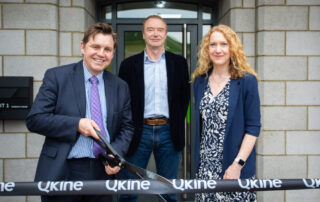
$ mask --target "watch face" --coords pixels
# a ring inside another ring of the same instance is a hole
[[[238,163],[242,166],[244,166],[245,163],[246,162],[241,159],[239,159]]]
[[[239,165],[244,166],[245,165],[245,161],[239,158],[236,158],[235,160]]]

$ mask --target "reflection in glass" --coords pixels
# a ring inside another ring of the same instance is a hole
[[[212,10],[212,8],[207,7],[203,7],[202,19],[205,20],[211,20]]]
[[[126,31],[124,34],[124,58],[134,55],[143,51],[145,47],[145,43],[142,36],[142,32],[140,31]],[[167,37],[165,44],[165,49],[178,55],[183,55],[183,47],[182,32],[168,32]],[[189,62],[190,58],[190,34],[188,31],[187,36],[187,59]]]
[[[193,4],[181,3],[161,1],[151,1],[147,2],[140,2],[128,3],[118,4],[117,7],[117,17],[120,18],[145,18],[151,15],[159,15],[164,18],[189,18],[196,19],[197,17],[197,5]]]
[[[104,16],[104,19],[108,19],[108,20],[112,19],[112,6],[106,6],[102,8],[102,16]]]
[[[145,43],[142,36],[142,32],[140,31],[126,31],[124,34],[124,58],[126,58],[136,54],[139,53],[144,50],[145,46]]]
[[[203,25],[202,28],[202,37],[204,37],[208,32],[211,28],[211,25]]]

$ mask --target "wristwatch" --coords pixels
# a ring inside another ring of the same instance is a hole
[[[245,165],[245,161],[240,158],[235,158],[235,160],[233,160],[243,167]]]

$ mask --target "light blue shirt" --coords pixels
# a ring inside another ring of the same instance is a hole
[[[169,118],[168,96],[167,81],[167,71],[166,67],[165,50],[157,61],[152,61],[147,55],[144,51],[144,75],[145,95],[144,118],[148,118],[158,116],[164,116]]]
[[[76,143],[72,148],[68,156],[68,158],[85,158],[83,157],[95,158],[93,152],[93,141],[92,139],[81,134],[78,139]],[[107,139],[110,143],[110,138],[107,129],[106,125],[107,121],[107,110],[106,99],[104,82],[103,77],[103,72],[102,72],[96,76],[98,79],[98,88],[101,106],[104,128],[107,134]],[[93,76],[87,69],[85,65],[86,64],[83,64],[84,76],[85,87],[86,97],[86,118],[91,119],[90,106],[90,91],[91,83],[89,79]]]

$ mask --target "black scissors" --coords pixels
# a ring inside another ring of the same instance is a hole
[[[97,134],[100,139],[98,140],[92,137],[90,137],[106,151],[107,152],[99,154],[99,158],[103,163],[104,165],[108,165],[112,167],[119,166],[126,169],[127,170],[139,179],[146,179],[157,180],[162,182],[171,186],[173,186],[172,182],[165,178],[157,174],[139,167],[135,165],[128,162],[115,151],[111,145],[99,131],[95,129],[95,130]],[[160,194],[155,195],[162,201],[166,202],[166,198],[165,200]],[[111,154],[113,156],[108,156]]]

